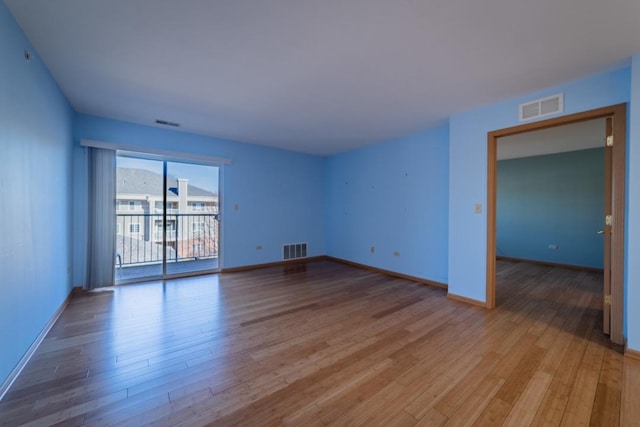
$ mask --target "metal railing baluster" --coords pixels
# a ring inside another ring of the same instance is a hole
[[[123,267],[148,264],[156,264],[162,261],[162,257],[168,255],[162,254],[162,245],[157,243],[161,238],[162,227],[167,227],[167,239],[172,241],[173,244],[166,247],[175,252],[171,256],[171,260],[175,262],[193,261],[197,259],[217,258],[219,245],[218,238],[218,231],[219,225],[218,214],[173,214],[167,217],[167,221],[165,225],[161,214],[124,214],[116,213],[116,219],[121,235],[116,241],[116,250],[118,257],[118,266]],[[159,217],[160,223],[155,222]]]

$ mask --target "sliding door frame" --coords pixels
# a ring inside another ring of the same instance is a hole
[[[160,275],[149,276],[136,279],[117,281],[118,285],[143,282],[174,279],[209,274],[219,273],[222,269],[222,229],[221,225],[222,200],[221,181],[223,166],[229,162],[219,162],[218,159],[210,161],[203,160],[202,158],[182,158],[178,156],[167,156],[127,150],[116,150],[116,156],[147,160],[159,161],[162,162],[163,187],[162,234],[162,271]],[[181,163],[184,164],[206,166],[217,168],[218,180],[218,186],[217,190],[218,200],[218,212],[216,232],[217,256],[217,268],[178,273],[168,273],[167,270],[167,215],[167,196],[168,188],[167,175],[169,162]]]

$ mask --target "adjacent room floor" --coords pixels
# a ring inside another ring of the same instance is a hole
[[[0,404],[0,425],[186,425],[386,425],[599,425],[606,426],[631,425],[635,405],[629,403],[640,378],[640,363],[622,356],[621,349],[611,345],[601,331],[602,278],[599,274],[519,263],[498,262],[497,309],[490,311],[448,299],[443,290],[328,261],[318,261],[303,265],[109,288],[75,297]]]

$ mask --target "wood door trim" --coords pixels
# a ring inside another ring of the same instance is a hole
[[[605,224],[603,228],[604,232],[604,295],[610,295],[611,291],[611,247],[612,227]],[[612,170],[613,158],[612,147],[605,147],[605,215],[612,215]],[[603,331],[606,335],[611,333],[611,306],[603,300]],[[606,138],[613,137],[613,123],[614,119],[611,117],[606,118]]]
[[[495,308],[496,237],[496,229],[497,139],[501,137],[560,126],[600,118],[613,117],[613,130],[615,141],[613,149],[612,182],[612,207],[613,227],[611,251],[611,341],[618,344],[622,344],[624,340],[623,333],[623,316],[624,310],[623,291],[624,269],[624,217],[625,195],[626,124],[627,107],[625,103],[610,106],[536,122],[492,131],[487,134],[488,145],[487,170],[487,238],[486,287],[486,308]]]
[[[622,104],[614,114],[613,133],[615,141],[613,149],[612,180],[612,216],[613,220],[611,240],[611,330],[610,338],[615,344],[624,344],[623,326],[624,312],[624,269],[625,235],[624,223],[625,219],[625,191],[626,169],[626,105]]]
[[[477,306],[481,307],[485,307],[485,303],[481,301],[448,292],[447,295],[448,298],[454,300],[468,304]]]

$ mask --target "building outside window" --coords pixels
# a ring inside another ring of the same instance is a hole
[[[118,168],[117,197],[117,227],[119,238],[117,242],[117,252],[121,254],[128,265],[149,262],[156,262],[161,258],[163,251],[162,241],[166,239],[168,259],[204,258],[217,256],[218,247],[217,238],[217,218],[213,215],[217,212],[218,200],[217,194],[190,184],[184,179],[168,182],[166,194],[163,194],[163,175],[142,169],[130,168]],[[166,217],[162,212],[166,200]],[[179,195],[181,182],[183,182],[181,195]]]

